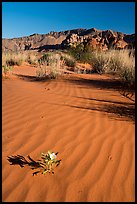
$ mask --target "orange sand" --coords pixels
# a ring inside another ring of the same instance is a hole
[[[134,102],[122,96],[119,91],[109,87],[109,85],[105,86],[105,82],[111,85],[112,79],[108,76],[92,74],[93,75],[80,75],[77,79],[73,77],[65,77],[68,79],[45,81],[36,81],[31,77],[23,77],[18,76],[3,80],[2,85],[2,201],[17,202],[32,202],[53,201],[57,202],[68,201],[96,201],[100,202],[115,201],[135,201],[134,178],[135,180],[135,125],[131,115],[124,114],[125,110],[129,110],[134,106]],[[58,159],[62,159],[60,166],[55,169],[55,175],[49,174],[44,175],[40,174],[33,176],[32,171],[27,165],[22,168],[17,165],[12,165],[8,162],[7,157],[19,154],[26,158],[28,154],[37,161],[40,157],[41,152],[46,152],[49,150],[59,152]],[[13,72],[22,75],[35,76],[36,68],[26,65],[14,68]],[[123,114],[119,117],[119,113]]]

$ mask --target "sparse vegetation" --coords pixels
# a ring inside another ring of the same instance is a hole
[[[46,78],[54,79],[57,78],[63,74],[63,70],[64,68],[72,70],[70,71],[75,71],[76,69],[76,61],[80,62],[92,64],[93,68],[94,68],[94,72],[101,74],[106,73],[115,73],[120,76],[124,83],[133,84],[131,85],[135,84],[135,50],[116,50],[112,49],[107,51],[98,51],[92,50],[86,47],[82,44],[75,46],[75,48],[68,49],[67,52],[57,51],[53,52],[49,52],[45,54],[40,58],[38,60],[38,56],[33,52],[28,51],[20,52],[9,52],[7,53],[3,52],[2,55],[2,69],[3,73],[6,73],[11,70],[13,65],[18,65],[18,66],[22,64],[22,62],[29,62],[29,63],[34,65],[38,65],[37,72],[37,76],[39,79]]]
[[[39,59],[38,58],[38,62],[40,65],[47,64],[48,67],[48,63],[49,65],[51,53],[47,53],[45,54]]]
[[[33,53],[29,53],[31,54],[28,54],[27,60],[26,60],[29,64],[36,65],[38,64],[38,57]]]
[[[61,53],[61,61],[63,61],[63,62],[66,66],[74,68],[76,65],[76,59],[75,61],[74,57],[71,56],[71,55],[63,53]]]
[[[83,45],[78,45],[76,48],[72,48],[68,50],[68,54],[69,53],[76,58],[75,59],[81,62],[86,63],[92,64],[95,72],[100,74],[107,73],[115,73],[120,76],[122,80],[126,83],[130,84],[134,84],[135,82],[135,50],[116,50],[112,49],[107,51],[94,51],[86,48],[85,49]]]
[[[63,65],[61,66],[65,65],[69,67],[75,67],[76,63],[76,60],[70,55],[66,53],[62,52],[49,52],[45,54],[38,60],[38,61],[40,65],[46,64],[48,66],[53,63],[54,63],[56,57],[56,60],[58,55],[58,61],[61,61],[59,62]]]
[[[26,60],[26,56],[22,53],[12,52],[4,53],[6,52],[2,53],[2,65],[5,66],[11,66],[18,65],[18,66],[22,64],[22,62]]]
[[[38,58],[35,54],[27,51],[23,51],[25,52],[3,52],[2,55],[2,66],[12,66],[16,65],[19,66],[24,62],[29,62],[31,64],[37,64],[38,60],[37,58]]]
[[[94,68],[97,73],[115,73],[120,76],[123,81],[130,84],[134,84],[135,82],[135,58],[133,54],[129,54],[130,51],[128,50],[108,50],[110,51],[102,52],[96,52],[92,53],[92,61]]]
[[[38,66],[36,74],[39,79],[49,78],[50,79],[55,79],[59,77],[57,76],[61,76],[63,72],[62,67],[61,55],[57,53],[48,53],[44,55],[38,60],[39,62],[39,68]]]
[[[69,48],[68,51],[69,55],[73,56],[77,61],[85,63],[90,63],[91,61],[92,51],[91,49],[86,47],[82,44],[80,44],[75,47]]]
[[[12,66],[8,66],[4,65],[2,67],[2,74],[6,75],[11,72],[12,68]]]
[[[109,69],[109,61],[110,63],[109,53],[105,52],[101,52],[95,51],[92,53],[90,64],[91,62],[94,68],[94,71],[100,74],[105,73],[107,73]]]

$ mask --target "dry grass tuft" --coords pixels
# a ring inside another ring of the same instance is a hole
[[[119,75],[123,81],[128,83],[131,84],[135,84],[135,61],[134,50],[108,50],[110,51],[102,52],[94,52],[92,53],[92,57],[91,64],[92,62],[95,70],[95,71],[102,74],[103,73],[115,73]]]
[[[48,53],[44,55],[39,59],[39,68],[38,66],[36,74],[39,79],[48,78],[53,79],[57,78],[63,74],[63,61],[61,59],[61,55],[57,53]]]

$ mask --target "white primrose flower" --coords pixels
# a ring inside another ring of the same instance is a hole
[[[50,156],[51,161],[52,160],[56,159],[56,157],[55,153],[51,153]]]

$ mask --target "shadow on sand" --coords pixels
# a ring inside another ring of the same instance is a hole
[[[20,79],[32,82],[40,82],[50,80],[44,77],[42,78],[41,76],[41,78],[34,76],[27,75],[21,74],[14,74],[14,75],[19,77]]]
[[[86,109],[94,111],[98,111],[103,112],[110,113],[114,119],[114,116],[122,119],[125,120],[135,121],[135,100],[134,100],[126,95],[122,94],[125,92],[130,93],[134,93],[134,87],[131,87],[129,90],[128,87],[124,86],[123,85],[122,81],[117,79],[93,79],[75,78],[71,78],[69,79],[64,79],[68,81],[69,81],[70,84],[74,84],[78,85],[78,88],[91,89],[91,92],[93,88],[95,88],[101,90],[110,90],[117,91],[122,95],[132,101],[131,103],[129,102],[121,102],[110,100],[105,100],[93,98],[86,98],[78,96],[71,96],[71,97],[84,99],[85,100],[87,101],[88,100],[92,102],[96,101],[100,103],[99,104],[97,107],[94,107],[91,103],[90,107],[70,105],[58,104],[51,103],[51,105],[55,105],[68,106],[74,108],[82,109]],[[39,78],[35,76],[17,75],[18,76],[25,80],[32,82],[36,81],[37,82],[46,82],[52,79]],[[69,95],[61,94],[64,96],[68,96]],[[53,93],[57,95],[59,94],[57,93]]]
[[[107,105],[104,105],[100,104],[99,106],[94,108],[95,107],[86,107],[78,106],[66,105],[73,108],[81,109],[82,111],[82,109],[93,111],[97,111],[101,112],[108,113],[108,116],[111,118],[121,120],[119,119],[126,121],[130,121],[134,122],[135,120],[135,110],[134,105],[130,106],[123,106],[109,105],[111,104]]]
[[[81,88],[83,88],[83,87],[88,89],[92,88],[96,88],[102,90],[111,90],[122,91],[133,92],[135,91],[135,87],[134,86],[128,87],[130,86],[126,85],[127,84],[121,81],[123,80],[117,79],[94,79],[90,78],[92,79],[78,78],[74,78],[76,79],[69,79],[70,83],[75,83],[73,84],[81,85],[80,89]]]
[[[26,160],[24,156],[18,155],[14,155],[16,156],[8,156],[7,160],[9,161],[10,165],[19,165],[22,169],[24,166],[28,166],[33,170],[39,169],[37,170],[39,171],[33,172],[33,176],[34,175],[38,173],[41,172],[42,167],[40,166],[39,162],[32,159],[29,155],[27,156],[29,160],[29,161]]]

